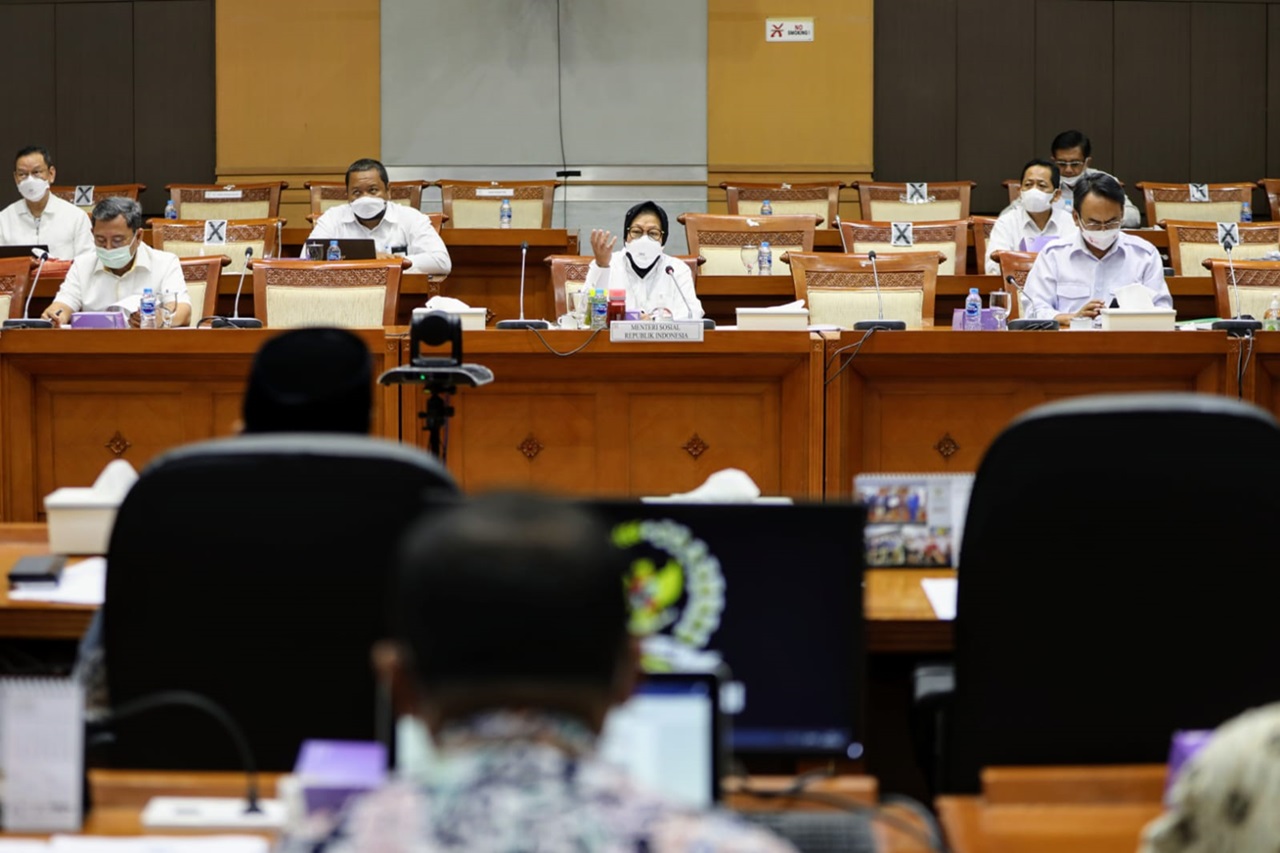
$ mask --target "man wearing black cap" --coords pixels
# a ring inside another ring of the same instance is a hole
[[[607,230],[592,230],[591,247],[596,259],[590,265],[585,285],[586,289],[626,290],[626,312],[640,312],[646,319],[701,319],[704,313],[695,291],[692,277],[687,264],[664,253],[662,249],[668,234],[668,218],[664,210],[653,201],[645,201],[631,208],[626,214],[624,222],[624,248],[621,259],[614,256],[616,238]]]

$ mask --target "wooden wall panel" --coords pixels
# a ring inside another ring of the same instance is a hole
[[[134,135],[133,2],[103,2],[99,3],[66,3],[55,6],[56,44],[56,88],[57,156],[64,167],[59,178],[70,183],[120,183],[133,181],[134,155]]]
[[[217,175],[252,175],[263,179],[286,174],[331,174],[344,171],[348,164],[361,156],[380,156],[380,20],[378,0],[220,0],[216,3]]]
[[[1192,117],[1187,97],[1153,97],[1153,83],[1158,82],[1158,92],[1188,93],[1191,75],[1186,52],[1191,48],[1191,4],[1180,2],[1120,2],[1115,4],[1115,43],[1123,48],[1115,51],[1115,102],[1122,107],[1115,110],[1115,142],[1112,154],[1106,158],[1136,204],[1144,210],[1141,193],[1135,186],[1139,181],[1182,182],[1191,180],[1189,152]]]
[[[9,81],[8,91],[14,102],[0,117],[0,176],[11,176],[14,152],[28,144],[39,144],[51,148],[56,159],[60,155],[55,145],[56,129],[54,114],[56,71],[54,59],[55,22],[53,6],[22,4],[18,5],[0,5],[0,31],[11,35],[0,55],[0,78]],[[10,177],[0,177],[0,205],[6,205],[20,198]]]
[[[1280,5],[1270,5],[1268,9],[1267,102],[1267,160],[1265,177],[1280,177]],[[1260,208],[1255,203],[1255,210],[1266,210],[1265,206]]]
[[[1092,141],[1094,165],[1110,171],[1113,155],[1113,3],[1087,0],[1037,0],[1035,30],[1036,56],[1035,83],[1035,132],[1038,152],[1047,157],[1052,139],[1061,131],[1077,129],[1087,134]]]
[[[1265,6],[1254,3],[1198,2],[1191,4],[1192,47],[1190,53],[1191,84],[1190,89],[1191,141],[1189,155],[1191,179],[1201,181],[1257,180],[1266,167],[1267,119],[1260,107],[1267,102],[1266,76],[1256,70],[1255,60],[1266,55],[1267,13]],[[1280,139],[1274,139],[1272,145],[1280,144]]]
[[[831,171],[870,172],[872,160],[872,69],[874,0],[708,0],[707,164],[710,172],[786,172],[794,174]],[[812,43],[767,44],[764,38],[766,17],[814,17],[815,39]]]
[[[1039,154],[1044,145],[1035,135],[1033,105],[1035,101],[1034,6],[1023,0],[967,0],[957,21],[957,50],[956,95],[957,99],[956,178],[977,181],[972,200],[973,210],[1000,210],[1009,199],[1001,183],[1004,179],[1020,177],[1019,170],[1026,161]]]
[[[956,110],[957,3],[961,0],[881,0],[876,6],[875,29],[875,101],[878,115],[875,125],[875,177],[880,180],[901,181],[933,181],[956,179]]]
[[[144,210],[161,212],[168,197],[163,185],[178,182],[208,183],[214,181],[214,105],[213,10],[211,0],[167,0],[163,2],[139,2],[134,5],[134,149],[133,180],[149,186],[142,199]],[[176,61],[181,69],[191,70],[175,80],[165,71]]]

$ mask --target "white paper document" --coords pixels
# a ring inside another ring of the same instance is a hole
[[[957,604],[958,580],[953,578],[926,578],[921,580],[921,585],[938,619],[946,621],[954,620],[956,616]]]
[[[100,605],[104,602],[105,591],[106,559],[101,557],[93,557],[64,568],[57,587],[47,589],[11,590],[9,594],[10,600],[36,601],[67,604]]]

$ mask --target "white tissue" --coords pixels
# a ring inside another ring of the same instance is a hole
[[[455,298],[438,295],[430,298],[425,304],[425,308],[429,310],[438,310],[451,313],[468,310],[472,307],[461,300]]]
[[[120,298],[112,305],[107,308],[107,311],[122,311],[127,315],[131,315],[139,311],[141,303],[141,297],[140,293]]]
[[[761,497],[760,489],[746,472],[735,468],[728,468],[712,473],[702,485],[689,492],[672,494],[666,497],[644,498],[645,502],[715,503],[719,504],[732,503],[792,503],[788,497]]]
[[[804,300],[797,300],[781,305],[769,306],[759,309],[760,311],[777,312],[787,312],[796,311],[804,308]]]
[[[1113,294],[1121,310],[1151,310],[1155,308],[1151,290],[1139,283],[1133,283],[1117,289]]]
[[[64,487],[57,489],[45,498],[46,507],[77,506],[91,505],[96,506],[118,506],[131,488],[138,478],[137,472],[127,460],[117,459],[109,463],[99,475],[91,487]]]

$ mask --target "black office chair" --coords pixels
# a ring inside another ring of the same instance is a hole
[[[977,793],[980,770],[987,766],[1148,763],[1165,761],[1174,730],[1213,727],[1249,707],[1280,699],[1276,606],[1280,593],[1275,527],[1280,521],[1280,430],[1271,415],[1254,406],[1222,397],[1188,394],[1139,394],[1085,397],[1039,407],[1014,422],[994,442],[977,470],[962,545],[955,654],[956,684],[941,748],[944,791]]]
[[[108,692],[113,709],[163,690],[192,690],[221,704],[244,730],[262,770],[291,769],[303,738],[373,739],[390,716],[380,709],[370,664],[370,645],[384,635],[388,567],[400,534],[432,494],[456,492],[452,479],[436,459],[416,449],[365,437],[318,434],[266,434],[194,444],[168,453],[147,468],[120,508],[109,547],[104,629]],[[104,764],[144,768],[236,769],[240,762],[228,736],[212,720],[186,707],[159,709],[119,723]]]

